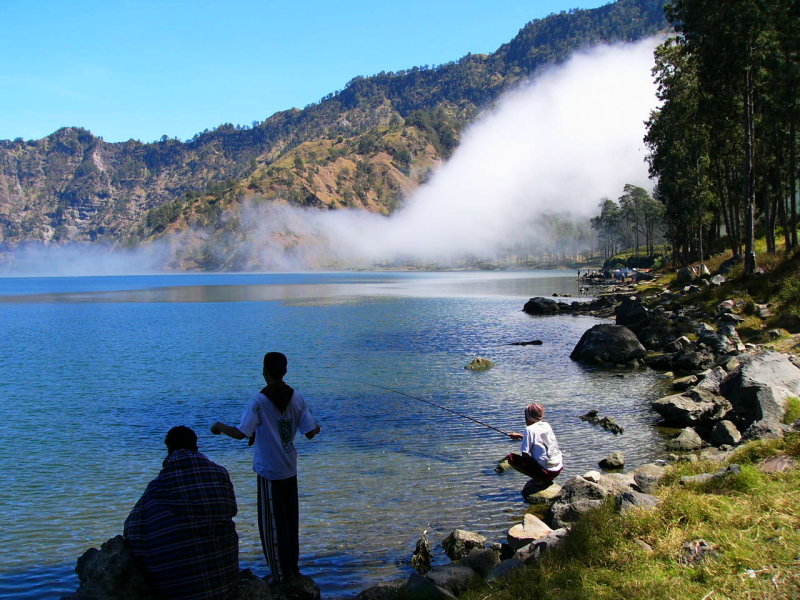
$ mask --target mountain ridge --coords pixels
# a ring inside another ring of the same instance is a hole
[[[40,140],[0,140],[0,252],[28,242],[51,244],[104,241],[116,244],[135,244],[188,228],[203,228],[214,232],[229,227],[244,198],[317,208],[354,208],[389,214],[457,147],[462,130],[503,93],[545,66],[563,61],[573,51],[596,44],[633,41],[663,30],[667,26],[663,13],[664,0],[621,0],[599,8],[564,12],[527,23],[514,38],[490,55],[471,54],[447,64],[354,78],[343,88],[302,109],[281,110],[250,129],[225,124],[183,142],[165,137],[151,144],[133,140],[109,143],[81,128],[65,127]],[[188,259],[178,266],[188,268],[213,268],[221,266]]]

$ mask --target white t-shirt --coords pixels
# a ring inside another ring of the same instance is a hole
[[[542,468],[549,471],[556,471],[563,468],[562,455],[560,450],[554,433],[550,425],[544,421],[540,421],[526,427],[522,442],[521,451],[528,454],[533,457]]]
[[[297,455],[293,439],[298,429],[303,435],[315,429],[318,424],[308,409],[302,396],[295,391],[289,404],[282,414],[267,397],[260,393],[249,403],[243,414],[238,429],[249,438],[255,431],[256,437],[253,464],[253,470],[266,479],[277,480],[290,478],[297,474]]]

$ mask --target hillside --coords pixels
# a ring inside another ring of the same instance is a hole
[[[167,232],[199,227],[213,234],[224,228],[235,228],[235,216],[243,199],[329,209],[350,207],[388,214],[456,148],[462,129],[505,91],[544,66],[564,59],[574,50],[601,42],[632,41],[666,28],[662,0],[621,0],[597,9],[564,12],[527,24],[515,38],[490,55],[468,55],[450,64],[354,78],[342,89],[301,110],[293,109],[277,113],[251,129],[226,125],[199,134],[185,142],[170,138],[147,144],[132,140],[122,143],[108,143],[81,128],[63,128],[41,140],[0,141],[0,253],[27,242],[57,243],[102,241],[130,244],[157,238]],[[178,260],[182,268],[231,268],[244,266],[217,261]]]

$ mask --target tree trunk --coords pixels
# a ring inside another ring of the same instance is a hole
[[[754,140],[754,94],[751,68],[748,66],[745,71],[744,104],[744,149],[743,172],[743,200],[745,204],[745,272],[750,275],[756,271],[754,216],[755,208],[755,177],[753,144]],[[748,47],[748,54],[752,55],[752,48]]]

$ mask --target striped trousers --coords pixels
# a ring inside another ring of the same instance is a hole
[[[299,516],[297,476],[281,480],[268,480],[257,474],[258,480],[258,523],[263,552],[271,572],[271,583],[280,583],[299,575]]]

